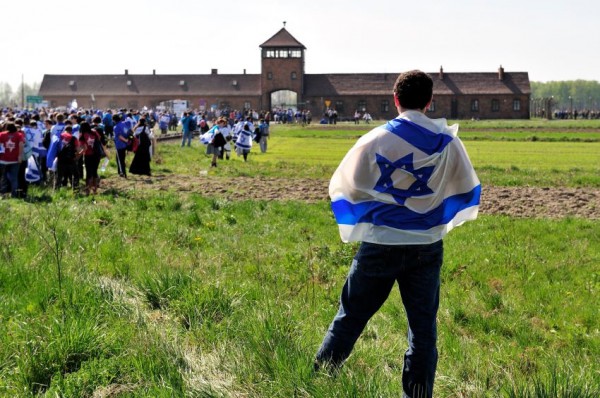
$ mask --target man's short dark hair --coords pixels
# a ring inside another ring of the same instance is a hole
[[[394,89],[394,96],[397,97],[400,104],[403,108],[410,109],[424,109],[431,100],[433,91],[433,81],[429,75],[419,70],[413,70],[399,74]]]

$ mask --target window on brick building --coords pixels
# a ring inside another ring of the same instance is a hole
[[[357,104],[357,109],[362,112],[366,111],[366,108],[367,104],[366,100],[359,100]]]
[[[337,110],[338,114],[340,114],[344,112],[344,102],[342,101],[335,101],[335,109]]]
[[[520,99],[514,99],[513,102],[513,111],[520,111],[521,109],[521,103]]]
[[[273,79],[273,75],[272,72],[268,72],[267,74],[267,78],[268,80],[272,80]]]
[[[498,112],[500,109],[500,103],[498,99],[492,99],[491,106],[492,113],[493,112]]]
[[[384,113],[388,113],[389,111],[389,100],[382,100],[381,103],[381,112]]]
[[[244,102],[244,109],[251,109],[251,103],[249,101],[245,101],[247,102]]]
[[[435,112],[436,110],[436,104],[435,100],[432,100],[428,108],[427,109],[428,112]]]
[[[290,50],[290,57],[295,58],[301,58],[302,54],[302,51],[298,49],[293,49],[295,50]]]
[[[294,70],[292,73],[291,71],[291,78],[292,80],[296,80],[297,78],[297,74]]]
[[[474,112],[478,112],[479,110],[479,100],[477,99],[473,99],[471,102],[471,111]]]

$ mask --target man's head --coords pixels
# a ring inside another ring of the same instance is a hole
[[[418,70],[414,70],[402,73],[397,78],[394,89],[394,97],[396,106],[400,106],[405,109],[422,110],[428,105],[432,98],[433,88],[433,81],[430,76],[423,72]]]

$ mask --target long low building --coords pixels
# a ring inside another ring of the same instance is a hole
[[[357,110],[362,113],[367,112],[375,119],[389,119],[396,115],[392,94],[393,86],[398,73],[320,74],[304,74],[304,58],[305,46],[294,38],[284,27],[261,46],[261,74],[219,74],[216,68],[208,74],[161,75],[154,72],[150,74],[130,74],[127,69],[120,75],[45,75],[38,93],[50,107],[69,106],[75,99],[79,106],[98,109],[121,108],[140,109],[144,107],[153,108],[174,100],[187,100],[190,108],[202,111],[210,109],[244,109],[267,110],[278,108],[307,109],[317,118],[328,109],[336,109],[340,118],[351,118]],[[434,100],[429,111],[430,116],[457,119],[528,119],[531,89],[528,72],[507,72],[500,66],[496,72],[446,73],[441,66],[438,72],[430,73],[434,81]]]

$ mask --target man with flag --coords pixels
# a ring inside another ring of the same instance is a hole
[[[339,309],[316,355],[315,367],[340,367],[350,354],[358,338],[369,320],[385,302],[394,284],[398,284],[408,321],[408,349],[405,354],[402,378],[404,395],[411,398],[432,397],[437,360],[437,339],[436,318],[439,302],[440,274],[443,258],[443,238],[452,228],[477,217],[480,194],[480,184],[464,147],[457,135],[458,125],[448,126],[445,119],[431,119],[424,115],[432,100],[433,81],[427,74],[415,70],[400,74],[394,86],[394,101],[400,116],[362,136],[346,155],[332,177],[329,188],[333,210],[343,242],[357,241],[361,242],[342,291]]]

